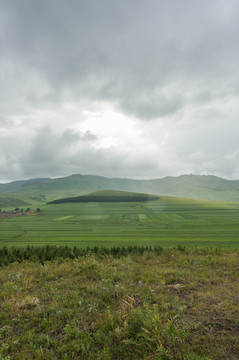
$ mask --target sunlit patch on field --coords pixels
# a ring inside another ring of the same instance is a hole
[[[100,215],[81,215],[77,217],[77,219],[82,220],[101,220],[106,219],[110,216],[108,215],[104,215],[98,214]]]
[[[146,214],[138,214],[138,215],[139,220],[143,221],[148,219],[147,218]]]
[[[68,219],[73,217],[73,215],[68,215],[70,216],[65,216],[59,217],[54,220],[59,221],[60,221]]]

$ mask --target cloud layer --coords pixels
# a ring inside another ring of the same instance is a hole
[[[142,0],[119,1],[101,0],[93,3],[87,0],[21,0],[2,0],[0,6],[0,172],[0,181],[8,181],[20,178],[67,175],[71,173],[96,173],[101,175],[145,178],[188,173],[209,173],[229,178],[239,178],[239,147],[238,142],[239,126],[238,117],[239,111],[238,98],[239,84],[238,61],[239,5],[236,0],[212,0],[202,3],[193,0],[150,0],[146,2]]]

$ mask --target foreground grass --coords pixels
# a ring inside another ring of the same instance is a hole
[[[99,256],[91,255],[66,260],[60,259],[42,264],[29,262],[15,263],[2,268],[0,274],[0,359],[134,359],[183,360],[204,360],[209,359],[226,360],[235,360],[239,358],[239,252],[199,249],[182,251],[166,249],[160,254],[146,252],[142,255],[130,255],[117,258],[110,255]]]

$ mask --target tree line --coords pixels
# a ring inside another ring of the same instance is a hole
[[[153,247],[149,246],[130,246],[124,247],[116,246],[110,248],[104,247],[98,247],[98,246],[82,248],[78,247],[74,247],[72,248],[66,245],[64,246],[59,246],[45,245],[47,246],[34,247],[36,246],[16,247],[4,247],[0,248],[0,266],[6,266],[11,263],[16,262],[20,263],[24,261],[37,262],[43,264],[47,261],[51,261],[57,259],[72,259],[89,255],[95,255],[100,257],[110,255],[114,257],[119,257],[126,256],[131,254],[140,255],[144,254],[145,252],[152,253],[160,255],[164,249],[162,247],[158,246]]]

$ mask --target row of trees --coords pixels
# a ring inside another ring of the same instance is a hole
[[[47,245],[39,247],[29,246],[23,248],[11,247],[4,247],[0,248],[0,266],[5,266],[11,263],[16,262],[21,262],[26,261],[37,262],[43,264],[47,261],[51,261],[57,259],[73,259],[79,257],[90,255],[95,255],[101,257],[111,255],[118,258],[119,257],[126,256],[131,254],[140,255],[144,254],[145,252],[154,253],[160,255],[164,249],[162,247],[158,246],[153,247],[149,246],[138,246],[116,247],[107,248],[105,247],[96,247],[98,246],[84,248],[76,247],[72,248],[68,246],[53,246]]]
[[[17,207],[13,210],[6,210],[0,209],[0,213],[11,213],[15,212],[16,213],[21,213],[19,212],[23,213],[26,212],[26,213],[31,211],[31,208],[27,208],[25,209]],[[33,211],[40,212],[40,208],[35,209],[37,210],[33,210]]]

